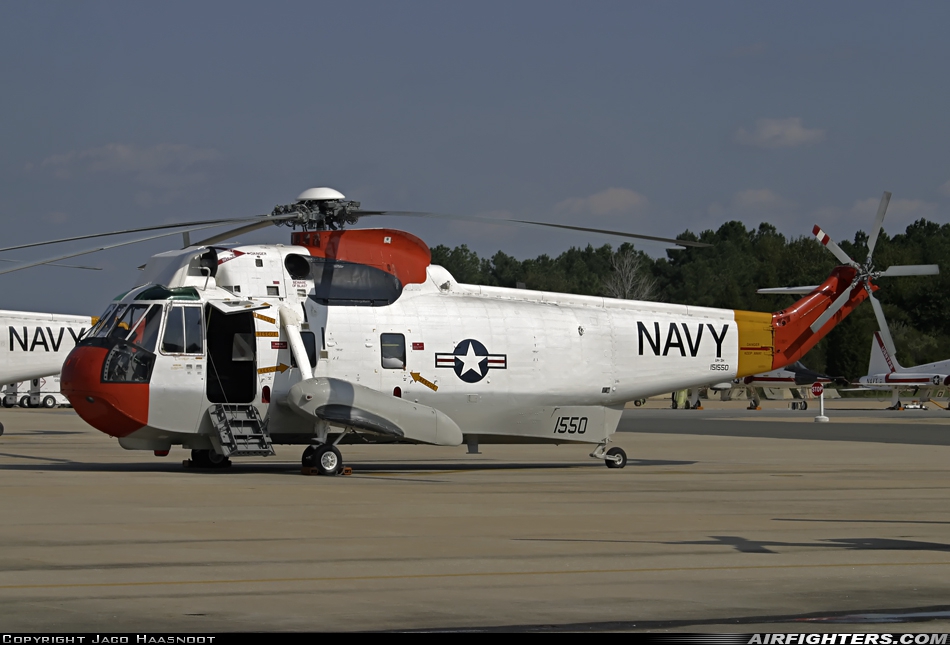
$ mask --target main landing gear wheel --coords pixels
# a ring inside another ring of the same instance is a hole
[[[318,446],[311,445],[306,448],[303,453],[301,459],[302,466],[306,468],[316,467],[316,463],[314,460],[314,456],[316,452]]]
[[[333,476],[342,471],[343,463],[340,451],[334,445],[324,445],[316,448],[313,458],[314,465],[320,475]]]
[[[605,463],[608,468],[624,468],[627,462],[627,457],[624,450],[619,447],[613,447],[606,451]]]
[[[191,461],[194,466],[202,468],[228,468],[231,464],[230,460],[213,450],[191,450]]]

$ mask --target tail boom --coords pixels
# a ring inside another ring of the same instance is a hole
[[[799,360],[829,332],[869,296],[862,284],[855,284],[856,270],[849,266],[840,266],[835,268],[829,277],[811,293],[787,308],[771,314],[741,311],[735,312],[739,336],[739,361],[737,378],[783,368]],[[815,333],[810,328],[838,297],[850,290],[850,296],[843,306]],[[872,290],[878,290],[877,286],[869,283]]]

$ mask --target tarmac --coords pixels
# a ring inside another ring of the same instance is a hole
[[[669,410],[663,400],[626,410],[615,440],[630,457],[626,469],[608,469],[583,446],[482,446],[478,456],[459,448],[419,446],[345,446],[342,454],[352,476],[327,478],[301,475],[299,447],[279,446],[277,458],[239,460],[228,470],[200,471],[181,467],[188,454],[177,448],[166,458],[120,449],[116,441],[86,426],[70,409],[0,411],[0,626],[9,632],[459,631],[862,632],[950,632],[950,412],[941,409],[886,411],[884,402],[841,399],[826,405],[830,423],[815,423],[816,405],[799,412],[778,401],[752,412],[739,402],[704,402],[705,410]]]

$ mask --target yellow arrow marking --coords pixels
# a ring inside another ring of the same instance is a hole
[[[256,331],[256,337],[279,337],[279,332],[275,331]]]
[[[271,324],[276,324],[276,319],[266,316],[256,312],[254,312],[253,315],[256,318],[262,320]]]
[[[259,374],[278,372],[278,371],[282,373],[291,367],[282,363],[276,366],[259,368],[258,371]]]
[[[414,381],[418,382],[424,385],[434,391],[439,390],[437,385],[421,376],[419,372],[409,372]]]

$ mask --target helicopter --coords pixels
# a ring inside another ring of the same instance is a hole
[[[137,286],[118,296],[67,357],[61,375],[62,391],[85,422],[116,439],[121,447],[166,456],[174,445],[191,451],[191,465],[207,468],[229,467],[232,458],[275,455],[275,445],[304,445],[300,464],[324,476],[344,472],[340,446],[358,442],[463,446],[476,453],[480,444],[586,444],[608,468],[624,468],[628,458],[621,447],[609,445],[627,401],[719,380],[731,380],[793,364],[876,289],[874,266],[851,263],[834,268],[828,278],[795,304],[772,314],[463,284],[442,267],[432,265],[428,246],[415,235],[389,228],[346,228],[368,215],[438,215],[397,211],[365,211],[332,188],[313,188],[264,217],[177,224],[204,228],[229,221],[242,222],[239,228],[151,257]],[[233,236],[274,224],[294,227],[289,244],[220,244]],[[514,219],[514,223],[618,234],[689,246],[708,246],[701,243]],[[936,267],[904,267],[904,275],[931,273]]]

